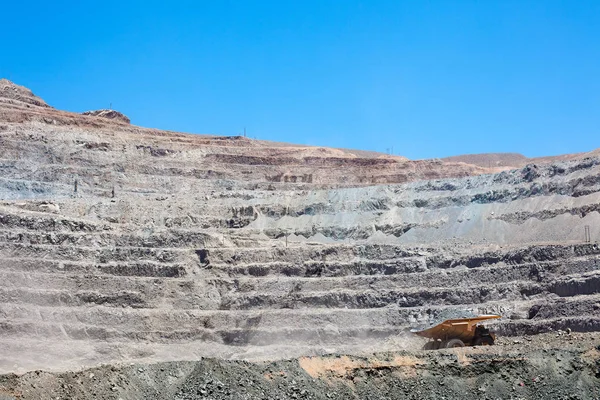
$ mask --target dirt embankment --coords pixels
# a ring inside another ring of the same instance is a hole
[[[486,168],[506,168],[511,169],[516,168],[520,168],[531,162],[530,159],[521,154],[515,153],[485,153],[481,154],[469,154],[442,158],[443,161],[448,162],[459,162],[476,165]]]
[[[503,341],[494,348],[486,347],[431,351],[382,353],[361,357],[341,355],[331,355],[270,362],[251,362],[204,359],[194,362],[179,362],[106,366],[75,372],[51,373],[38,371],[19,376],[13,375],[0,375],[0,399],[43,399],[176,399],[180,400],[205,399],[337,399],[498,399],[597,399],[600,394],[600,342],[597,334],[560,333]]]

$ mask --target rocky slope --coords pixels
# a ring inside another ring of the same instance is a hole
[[[472,154],[448,157],[440,159],[443,161],[454,163],[458,162],[463,163],[470,164],[486,168],[491,171],[498,172],[505,170],[522,168],[528,165],[540,165],[563,161],[578,160],[590,157],[596,157],[600,155],[600,150],[596,149],[585,153],[565,154],[556,156],[552,156],[529,158],[517,153],[500,153]]]
[[[598,399],[600,375],[600,348],[597,335],[565,334],[561,335],[541,335],[535,338],[545,347],[533,346],[530,341],[520,339],[503,342],[493,348],[459,349],[415,353],[406,351],[374,354],[365,357],[333,355],[266,362],[229,361],[220,359],[203,359],[198,361],[104,366],[77,372],[52,373],[37,371],[18,376],[13,374],[0,376],[0,398],[9,399],[165,399],[189,400],[196,399],[332,399],[340,400],[355,399],[525,399]]]
[[[0,372],[22,372],[38,369],[61,371],[123,361],[152,362],[195,360],[205,356],[228,359],[267,360],[331,353],[358,354],[398,350],[398,335],[410,326],[434,319],[441,309],[457,308],[504,315],[496,329],[505,336],[542,333],[562,328],[584,333],[600,331],[600,159],[585,155],[543,160],[519,169],[492,174],[496,167],[438,160],[415,161],[373,153],[280,144],[243,138],[182,134],[141,128],[114,120],[54,110],[25,89],[2,80],[9,93],[24,93],[0,100],[0,350]],[[422,343],[410,341],[414,349]]]
[[[96,110],[83,112],[82,115],[90,116],[94,116],[108,119],[129,124],[131,120],[127,116],[117,111],[110,109],[104,109],[100,110]]]
[[[34,95],[32,91],[22,86],[17,85],[6,79],[2,78],[0,81],[0,102],[3,108],[23,108],[30,109],[34,106],[48,109],[49,107],[42,99]]]

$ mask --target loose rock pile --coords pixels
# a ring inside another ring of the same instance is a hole
[[[368,399],[455,399],[498,399],[561,399],[565,398],[596,399],[600,385],[599,338],[597,334],[573,334],[580,338],[575,345],[557,339],[552,335],[540,335],[535,338],[544,344],[545,350],[536,350],[533,344],[514,344],[508,347],[450,350],[431,352],[402,352],[373,354],[367,357],[352,357],[335,355],[258,363],[212,359],[204,359],[193,362],[181,362],[104,366],[78,372],[49,373],[37,371],[20,376],[10,375],[0,376],[0,393],[7,399],[67,398],[72,399],[175,399],[182,400],[211,399],[215,400],[236,399],[329,399],[342,400],[351,398]]]

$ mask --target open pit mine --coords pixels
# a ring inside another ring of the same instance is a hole
[[[110,109],[79,114],[57,110],[25,88],[0,79],[0,399],[599,399],[600,389],[600,151],[532,159],[513,154],[490,154],[415,161],[374,152],[284,144],[238,137],[184,134],[134,126],[124,114]],[[502,316],[488,325],[496,334],[495,344],[424,351],[428,340],[410,332],[415,327],[431,326],[455,311]]]

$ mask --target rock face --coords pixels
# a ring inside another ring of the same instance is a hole
[[[17,85],[10,81],[4,78],[0,80],[0,103],[3,103],[2,106],[6,107],[10,105],[17,106],[23,106],[27,107],[34,106],[49,108],[49,106],[40,98],[34,95],[32,91],[22,86]]]
[[[532,160],[518,153],[489,153],[485,154],[473,154],[447,157],[441,160],[452,162],[465,162],[463,163],[478,165],[484,167],[499,167],[520,168],[530,163],[534,164],[536,160]]]
[[[87,111],[82,113],[82,115],[90,116],[94,116],[98,117],[105,118],[128,124],[130,123],[130,119],[126,116],[118,111],[106,109],[101,110]]]
[[[48,109],[42,112],[6,107],[0,110],[0,253],[0,371],[17,373],[35,369],[64,369],[133,360],[144,362],[194,360],[204,356],[257,360],[331,353],[359,353],[398,350],[397,335],[411,326],[434,321],[443,310],[452,309],[504,315],[495,329],[506,336],[540,333],[569,328],[575,332],[600,331],[600,213],[600,158],[571,156],[560,162],[552,158],[523,168],[491,174],[496,168],[436,160],[411,161],[401,157],[258,141],[245,138],[176,134]]]

